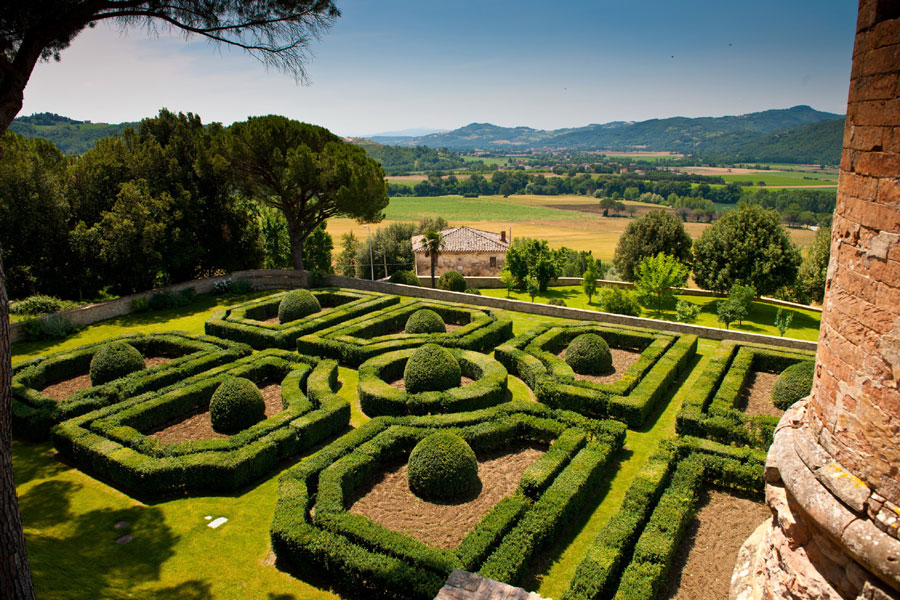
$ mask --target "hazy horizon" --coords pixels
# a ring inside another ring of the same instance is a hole
[[[236,50],[210,47],[204,40],[165,33],[156,38],[134,28],[122,33],[104,23],[80,33],[58,62],[39,63],[26,90],[21,116],[48,111],[81,120],[116,123],[154,116],[161,108],[198,114],[206,122],[230,123],[254,115],[275,113],[324,126],[344,136],[368,136],[412,129],[451,130],[474,122],[554,130],[615,121],[643,121],[651,118],[725,116],[803,105],[838,114],[845,112],[856,13],[854,5],[836,0],[734,5],[708,1],[692,1],[689,8],[656,0],[642,4],[640,12],[618,3],[577,0],[549,12],[537,2],[456,3],[451,13],[436,4],[394,0],[376,4],[351,0],[337,3],[344,14],[312,49],[315,56],[307,65],[311,83],[306,86]]]

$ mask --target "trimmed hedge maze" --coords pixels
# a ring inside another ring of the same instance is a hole
[[[344,430],[349,425],[350,409],[348,402],[333,393],[337,387],[337,365],[335,361],[311,359],[284,350],[266,350],[188,378],[164,389],[132,397],[117,404],[68,420],[54,429],[53,440],[58,452],[86,470],[109,480],[124,489],[145,496],[163,496],[175,493],[231,492],[268,474],[281,462]],[[164,444],[149,434],[169,423],[208,409],[211,397],[220,384],[230,377],[244,377],[258,384],[271,381],[280,382],[283,411],[227,438]]]
[[[593,417],[608,417],[623,421],[633,428],[641,426],[660,401],[668,394],[671,386],[688,367],[696,353],[698,337],[691,335],[678,335],[594,324],[571,325],[538,327],[497,348],[495,356],[511,374],[519,376],[532,388],[540,401],[552,407],[570,410]],[[613,383],[606,384],[577,380],[571,367],[556,355],[575,338],[586,333],[599,334],[611,348],[640,352],[640,357]]]
[[[376,598],[432,599],[452,570],[461,567],[504,582],[520,582],[532,558],[580,511],[606,473],[608,465],[623,443],[625,427],[616,421],[596,421],[568,411],[553,410],[535,403],[508,403],[493,408],[459,414],[418,417],[379,417],[352,431],[285,473],[279,481],[279,497],[271,529],[272,545],[278,557],[287,561],[300,572],[328,576],[345,590],[364,591]],[[516,492],[500,501],[464,538],[454,550],[439,549],[379,525],[369,519],[348,511],[348,502],[385,464],[405,460],[414,446],[428,434],[447,429],[460,435],[477,453],[498,450],[521,442],[551,444],[548,451],[524,472]]]
[[[250,354],[251,350],[248,346],[206,336],[192,336],[176,332],[164,334],[140,335],[126,335],[19,363],[13,370],[12,388],[13,429],[16,435],[34,441],[46,440],[55,424],[142,393],[163,388],[191,376]],[[41,392],[48,386],[87,374],[94,355],[109,342],[125,342],[137,349],[145,357],[166,357],[170,362],[140,370],[100,385],[90,386],[58,401]]]
[[[764,490],[763,475],[766,453],[745,448],[736,448],[701,439],[687,437],[664,442],[656,453],[643,465],[626,494],[620,511],[611,517],[593,541],[585,557],[578,567],[570,587],[560,600],[645,600],[655,598],[666,578],[676,552],[693,517],[705,487],[713,487],[762,499]]]
[[[342,364],[355,367],[375,356],[391,351],[417,347],[425,343],[433,343],[447,347],[486,352],[512,337],[512,321],[498,319],[489,311],[463,305],[411,299],[403,299],[398,305],[385,308],[372,315],[365,315],[301,337],[297,341],[297,346],[301,354],[322,356],[339,360]],[[459,327],[444,333],[430,333],[408,334],[404,332],[405,324],[412,314],[423,308],[432,310],[440,316],[446,324]]]
[[[317,299],[323,311],[283,324],[277,321],[280,302],[288,292],[277,293],[215,313],[205,324],[206,334],[248,344],[257,350],[269,348],[295,349],[298,337],[347,321],[358,316],[380,310],[399,302],[400,297],[367,292],[325,288],[312,291],[313,296]],[[274,318],[275,322],[265,322]]]
[[[814,353],[788,350],[759,345],[746,344],[724,341],[712,357],[696,383],[684,398],[682,408],[677,417],[677,430],[679,434],[710,438],[724,443],[744,444],[759,448],[767,448],[771,445],[774,429],[780,419],[776,415],[748,415],[740,407],[740,397],[752,373],[760,371],[778,373],[795,364],[814,360]]]
[[[410,414],[417,415],[468,411],[481,409],[504,402],[507,392],[507,372],[503,365],[486,355],[471,351],[449,348],[449,352],[458,362],[463,376],[475,380],[467,385],[454,387],[444,391],[424,392],[413,394],[393,386],[391,382],[402,378],[407,361],[417,349],[408,349],[391,352],[369,359],[359,367],[358,395],[363,412],[370,416],[400,416]]]

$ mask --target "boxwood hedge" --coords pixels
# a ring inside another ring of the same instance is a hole
[[[639,427],[662,399],[670,392],[670,388],[687,368],[696,353],[697,337],[693,335],[677,335],[630,328],[612,327],[594,324],[543,326],[531,330],[496,349],[495,356],[511,374],[519,376],[532,388],[540,401],[553,407],[571,410],[593,417],[608,417],[623,421],[631,427]],[[575,338],[586,333],[595,333],[601,336],[610,347],[640,352],[640,358],[627,369],[618,380],[610,384],[602,384],[576,379],[572,367],[556,355]]]
[[[408,349],[391,352],[370,359],[359,367],[358,395],[363,412],[370,416],[400,416],[410,414],[447,413],[476,410],[503,402],[507,391],[507,372],[503,365],[486,355],[471,351],[449,348],[449,352],[458,362],[462,375],[475,380],[467,385],[456,387],[440,392],[427,392],[412,394],[389,384],[403,375],[407,361],[417,350]]]
[[[417,417],[377,417],[285,473],[279,481],[279,495],[271,530],[272,545],[277,555],[299,571],[329,575],[340,586],[378,598],[432,599],[453,569],[462,568],[504,578],[514,584],[530,560],[581,509],[624,439],[625,426],[614,421],[595,421],[567,411],[554,410],[538,404],[518,402],[466,413]],[[361,487],[387,463],[404,459],[419,441],[433,432],[450,430],[458,434],[478,453],[525,442],[563,444],[550,460],[550,451],[531,466],[522,480],[530,482],[527,489],[521,485],[515,493],[497,504],[466,536],[454,551],[435,548],[347,511],[349,499],[360,493]]]
[[[214,312],[212,316],[205,324],[205,332],[211,335],[248,344],[256,349],[277,348],[294,349],[298,337],[400,302],[400,297],[359,291],[324,288],[310,291],[324,310],[287,323],[265,322],[278,316],[280,303],[288,292],[280,292],[223,310]]]
[[[577,569],[570,586],[560,600],[594,600],[614,598],[621,600],[644,600],[655,597],[668,572],[669,568],[705,487],[730,490],[759,499],[763,498],[765,453],[747,448],[736,448],[697,438],[688,437],[665,441],[641,468],[627,491],[619,512],[612,516],[595,538]]]
[[[681,434],[708,438],[722,442],[748,445],[758,448],[768,448],[772,441],[772,435],[780,417],[772,415],[748,415],[740,407],[740,396],[753,372],[760,371],[779,373],[794,364],[814,360],[814,353],[796,350],[787,350],[768,346],[724,341],[711,357],[699,378],[684,397],[682,407],[677,417],[677,431]]]
[[[13,431],[17,436],[36,441],[48,439],[51,426],[62,421],[146,392],[159,389],[206,370],[235,360],[252,352],[248,346],[207,336],[195,336],[174,332],[163,334],[134,334],[114,338],[22,362],[13,367],[12,392]],[[72,378],[87,374],[94,355],[108,343],[114,341],[125,342],[137,349],[144,357],[162,356],[171,359],[168,363],[137,371],[106,383],[81,390],[62,400],[56,400],[41,393],[46,387]]]
[[[118,403],[66,421],[53,429],[53,442],[59,452],[79,466],[110,481],[129,492],[155,497],[176,493],[231,492],[269,473],[281,462],[345,429],[350,417],[349,404],[333,392],[337,387],[337,363],[333,361],[312,359],[282,350],[267,350],[185,379],[164,389],[135,396]],[[220,384],[231,377],[244,377],[258,384],[268,381],[281,381],[283,411],[225,439],[209,439],[166,444],[148,434],[153,431],[208,407],[211,397]]]
[[[512,337],[512,321],[498,319],[489,311],[463,305],[412,299],[404,299],[394,306],[300,337],[297,341],[297,347],[302,354],[322,356],[339,360],[342,364],[353,367],[358,366],[370,358],[391,351],[417,347],[425,343],[433,343],[447,347],[479,351],[490,351],[497,345]],[[446,333],[430,333],[408,334],[404,332],[405,323],[412,314],[423,308],[430,309],[439,315],[446,324],[459,327]]]

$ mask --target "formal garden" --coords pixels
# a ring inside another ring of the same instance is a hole
[[[763,343],[709,339],[697,335],[584,321],[369,291],[321,288],[195,296],[187,305],[116,317],[84,328],[61,340],[20,342],[13,346],[13,462],[37,596],[41,597],[128,598],[433,598],[453,570],[462,569],[559,599],[725,598],[739,545],[769,514],[762,501],[765,453],[782,410],[809,392],[813,353]]]

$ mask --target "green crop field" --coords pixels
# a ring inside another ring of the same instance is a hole
[[[441,216],[450,221],[514,221],[538,219],[566,219],[578,217],[578,213],[539,206],[528,206],[497,196],[485,196],[474,198],[464,198],[460,196],[439,196],[435,197],[393,197],[386,211],[387,218],[394,220],[419,220],[426,217]]]
[[[776,172],[772,173],[761,172],[757,173],[723,174],[720,176],[728,183],[750,182],[756,184],[760,181],[764,182],[766,186],[808,186],[837,185],[837,176],[829,174],[805,172]]]

